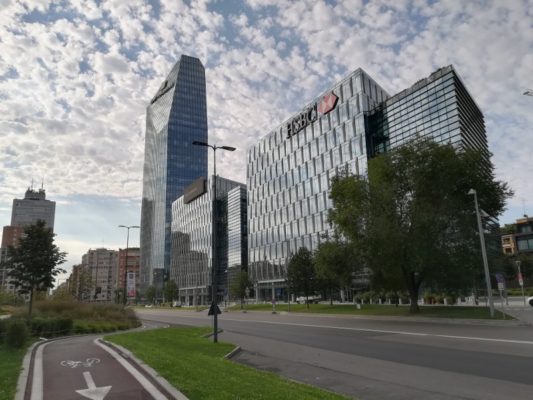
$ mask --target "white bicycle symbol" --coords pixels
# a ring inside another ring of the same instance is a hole
[[[73,369],[81,366],[90,368],[93,364],[97,364],[100,363],[100,359],[96,358],[87,358],[86,361],[79,361],[67,360],[61,361],[60,365],[67,367],[73,368]]]

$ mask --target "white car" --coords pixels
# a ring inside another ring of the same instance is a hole
[[[533,307],[533,297],[529,297],[527,300],[527,302],[529,305]]]

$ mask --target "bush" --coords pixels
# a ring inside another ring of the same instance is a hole
[[[28,328],[25,321],[16,319],[8,322],[6,331],[5,342],[9,347],[18,348],[22,348],[28,339],[29,335]]]
[[[46,337],[61,336],[70,334],[72,330],[73,324],[72,319],[59,317],[53,318],[33,318],[31,322],[31,332],[33,336],[42,337]]]
[[[7,320],[3,319],[5,320],[0,320],[0,344],[2,343],[6,334],[7,326]]]

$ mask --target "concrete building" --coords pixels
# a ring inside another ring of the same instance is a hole
[[[199,179],[187,188],[184,195],[179,197],[172,205],[172,251],[170,277],[178,284],[180,301],[187,305],[207,304],[211,300],[213,247],[212,242],[214,222],[213,213],[213,197],[212,184],[213,176],[208,181],[203,178]],[[220,301],[227,293],[229,285],[228,277],[232,268],[244,268],[242,254],[247,245],[241,241],[246,234],[246,215],[243,211],[243,202],[246,203],[246,189],[244,184],[217,177],[217,194],[216,209],[217,216],[216,247],[215,252],[217,271],[217,295]]]
[[[36,190],[32,188],[28,188],[23,199],[14,199],[13,202],[11,218],[11,225],[3,227],[2,239],[0,250],[0,290],[7,291],[13,293],[16,288],[9,283],[8,269],[2,265],[7,259],[7,250],[9,246],[17,246],[19,239],[23,236],[25,226],[34,224],[39,220],[43,220],[47,226],[53,231],[55,219],[55,201],[46,200],[46,194],[43,188]]]
[[[141,274],[140,279],[143,290],[154,284],[160,293],[163,283],[163,278],[168,272],[170,265],[171,233],[171,206],[173,201],[183,194],[183,190],[196,179],[200,177],[208,177],[207,147],[192,146],[193,140],[207,142],[207,117],[205,73],[202,63],[196,58],[182,55],[150,102],[146,114],[145,153],[143,176],[143,188],[140,237]]]
[[[87,253],[82,256],[82,269],[86,269],[89,273],[91,286],[89,291],[90,295],[88,301],[99,302],[115,302],[117,298],[116,289],[117,285],[118,259],[118,251],[104,248],[90,249]]]
[[[128,282],[127,287],[127,297],[129,301],[135,300],[140,288],[140,248],[128,248],[128,250],[124,249],[119,249],[118,256],[117,289],[122,293],[124,289],[125,282]]]
[[[447,65],[392,97],[366,73],[362,69],[358,69],[320,95],[271,131],[247,152],[247,175],[249,231],[248,238],[250,275],[256,286],[259,299],[270,298],[274,287],[277,298],[286,298],[285,281],[288,258],[303,246],[313,251],[324,238],[331,237],[333,231],[327,220],[327,214],[332,205],[329,193],[332,178],[342,171],[366,176],[369,159],[403,144],[415,137],[426,137],[441,143],[452,143],[455,147],[480,149],[489,155],[483,116],[453,67]]]
[[[501,239],[502,245],[502,250],[504,254],[511,255],[528,254],[533,256],[533,217],[524,216],[524,217],[516,220],[515,224],[511,225],[514,232],[512,233],[502,235]]]

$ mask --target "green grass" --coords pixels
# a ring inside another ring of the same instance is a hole
[[[290,381],[272,373],[261,371],[223,359],[224,355],[234,349],[234,345],[220,342],[215,344],[209,339],[201,336],[212,330],[207,328],[171,328],[116,335],[105,338],[129,349],[138,357],[151,366],[174,386],[192,400],[227,399],[345,399],[345,397],[310,386]]]
[[[0,344],[0,400],[11,400],[15,397],[17,381],[22,367],[22,362],[27,349],[32,342],[29,342],[28,345],[21,349],[13,349],[8,347],[4,344]]]
[[[332,305],[326,304],[309,304],[309,310],[305,304],[291,304],[290,308],[290,312],[354,315],[392,316],[413,317],[452,318],[481,319],[490,319],[489,309],[485,307],[453,306],[421,306],[419,314],[409,314],[409,306],[401,306],[397,307],[392,305],[363,304],[359,310],[352,304],[336,304]],[[254,311],[272,311],[272,304],[251,304],[245,306],[245,310]],[[513,317],[504,314],[496,310],[494,319],[513,319]],[[276,311],[288,311],[288,304],[276,304]],[[240,311],[240,306],[231,307],[231,311]]]

